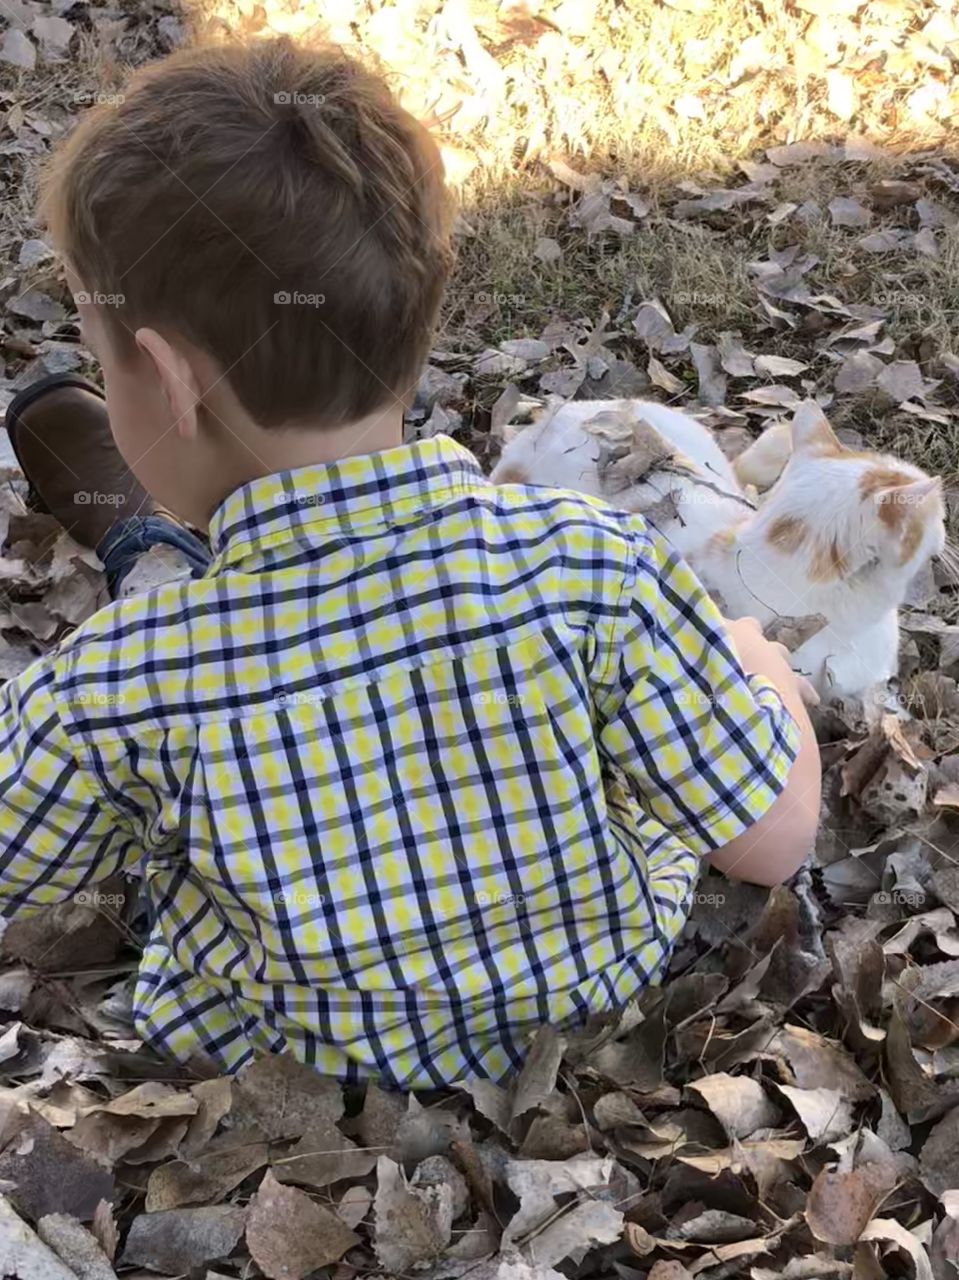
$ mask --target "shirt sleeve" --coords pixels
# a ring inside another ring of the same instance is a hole
[[[781,793],[799,748],[799,729],[772,684],[761,676],[746,676],[733,653],[718,610],[689,566],[640,517],[630,517],[627,525],[632,551],[618,604],[597,622],[593,693],[599,719],[598,739],[602,756],[629,776],[642,809],[701,856],[720,848],[759,820]]]
[[[10,915],[21,908],[42,906],[66,900],[84,886],[130,868],[140,860],[139,846],[124,822],[94,794],[77,761],[59,711],[52,654],[40,660],[0,689],[0,915]]]

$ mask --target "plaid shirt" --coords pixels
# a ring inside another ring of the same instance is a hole
[[[320,1070],[349,1079],[372,1073],[403,1087],[430,1087],[472,1076],[499,1078],[520,1063],[531,1031],[543,1021],[567,1025],[625,1001],[658,976],[687,912],[700,858],[756,822],[781,790],[797,747],[795,725],[770,685],[742,676],[714,609],[692,573],[640,519],[570,493],[488,483],[467,451],[445,437],[254,480],[229,496],[211,521],[214,562],[204,579],[166,584],[103,609],[56,650],[4,687],[0,708],[0,896],[5,914],[71,897],[112,872],[132,872],[145,878],[154,920],[134,995],[138,1029],[147,1041],[181,1059],[199,1052],[234,1070],[258,1051],[288,1049]],[[639,803],[627,799],[611,765],[629,778]]]

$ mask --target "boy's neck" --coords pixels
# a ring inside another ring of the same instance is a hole
[[[261,461],[265,475],[309,465],[324,465],[349,457],[374,453],[396,447],[403,443],[403,409],[401,403],[387,410],[380,410],[362,419],[334,428],[306,423],[287,428],[256,429],[253,434],[256,438],[247,442],[254,456]]]
[[[215,419],[226,432],[219,431],[220,447],[213,461],[217,479],[207,490],[204,506],[207,521],[226,497],[242,485],[259,478],[311,465],[327,465],[342,459],[377,453],[403,444],[403,406],[398,401],[395,406],[336,428],[299,421],[295,426],[260,428],[249,421],[228,427],[223,417]]]

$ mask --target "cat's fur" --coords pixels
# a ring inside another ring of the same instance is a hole
[[[736,476],[772,479],[770,472],[785,456],[781,427],[777,439],[761,439],[732,467],[707,429],[690,416],[662,405],[639,401],[573,402],[517,433],[507,445],[492,477],[495,482],[536,484],[578,490],[647,516],[692,564],[732,617],[755,615],[764,625],[780,616],[824,615],[828,624],[793,652],[793,666],[809,678],[823,698],[853,694],[863,696],[896,674],[898,663],[898,611],[912,578],[930,557],[942,551],[945,539],[941,481],[891,456],[845,449],[814,401],[799,406],[791,427],[791,456],[767,496],[755,507]],[[630,419],[653,428],[673,452],[672,459],[650,471],[633,468],[634,484],[624,464],[604,465],[604,450]]]

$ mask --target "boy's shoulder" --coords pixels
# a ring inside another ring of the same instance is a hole
[[[187,661],[201,636],[214,645],[223,625],[217,623],[218,584],[214,578],[174,580],[106,604],[57,645],[45,658],[51,667],[55,685],[65,702],[86,706],[84,689],[107,706],[122,688],[122,706],[127,706],[148,695],[149,673],[169,663],[172,668]]]
[[[620,509],[601,498],[576,491],[517,483],[490,485],[488,490],[489,500],[503,517],[520,522],[524,520],[538,524],[559,536],[581,531],[634,546],[648,538],[649,528],[643,516]]]
[[[570,490],[510,483],[490,487],[488,501],[511,531],[530,538],[538,537],[553,542],[562,552],[574,559],[581,556],[607,568],[616,585],[630,579],[643,563],[657,572],[670,552],[668,545],[642,515],[617,508],[604,499]]]

